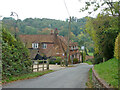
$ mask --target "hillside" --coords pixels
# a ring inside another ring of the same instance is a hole
[[[16,31],[17,35],[22,34],[43,34],[45,35],[50,34],[50,31],[55,29],[56,28],[58,29],[59,33],[59,35],[63,36],[67,36],[68,35],[68,31],[69,25],[68,18],[66,21],[62,21],[53,19],[41,18],[43,19],[37,18],[27,18],[23,20],[20,20],[20,18],[17,22],[15,19],[8,17],[4,17],[2,21],[3,21],[3,27],[5,27],[13,34],[15,34],[15,29],[16,27]],[[71,22],[71,28],[70,39],[74,42],[78,42],[80,48],[83,44],[84,45],[87,47],[89,51],[93,51],[93,42],[90,37],[85,31],[86,17],[79,19],[74,18],[76,17],[72,17]]]

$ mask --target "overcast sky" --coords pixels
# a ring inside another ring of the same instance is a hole
[[[19,16],[19,18],[23,20],[23,19],[32,17],[33,18],[48,18],[60,20],[64,20],[68,18],[69,16],[66,9],[64,2],[64,0],[0,0],[0,16],[7,17],[9,17],[11,13],[12,12],[16,12]],[[71,16],[76,16],[74,17],[80,18],[84,17],[89,14],[86,12],[83,13],[79,12],[81,7],[85,6],[84,5],[84,3],[80,2],[78,1],[80,0],[65,0],[67,8],[68,8],[70,15]],[[94,13],[90,16],[96,16],[96,13]]]

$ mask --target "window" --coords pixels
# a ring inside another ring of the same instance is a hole
[[[73,47],[71,47],[71,50],[73,50]]]
[[[74,50],[74,45],[73,48]]]
[[[44,43],[42,46],[43,49],[46,49],[47,48],[47,44]]]
[[[32,43],[32,48],[38,48],[38,43]]]
[[[78,49],[78,46],[76,46],[76,49]]]

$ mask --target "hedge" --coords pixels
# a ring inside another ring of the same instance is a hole
[[[16,76],[31,72],[31,65],[32,63],[29,57],[29,53],[28,50],[23,44],[20,40],[16,40],[12,34],[5,29],[2,29],[2,78],[5,79],[3,78],[8,78],[12,76]]]
[[[116,39],[115,44],[114,56],[118,59],[119,57],[120,59],[120,32]]]

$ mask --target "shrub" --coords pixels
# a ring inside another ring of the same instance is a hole
[[[85,61],[86,57],[86,52],[83,52],[83,61]]]
[[[102,62],[103,62],[103,58],[101,54],[97,53],[95,54],[94,55],[94,60],[91,62],[94,64],[98,64]]]
[[[29,53],[27,48],[24,47],[23,43],[20,42],[20,40],[16,40],[7,30],[3,29],[2,32],[2,39],[3,37],[2,46],[2,76],[3,80],[5,78],[9,78],[11,76],[15,76],[31,72],[31,67],[32,63],[29,57]]]
[[[120,32],[116,39],[115,44],[114,57],[115,55],[116,59],[120,58],[120,54],[119,56],[120,52],[119,54],[120,50]]]
[[[60,63],[62,59],[63,58],[59,57],[53,58],[55,57],[51,58],[49,63],[52,64],[57,64],[55,63],[59,64],[60,64]]]
[[[60,64],[60,63],[62,59],[61,57],[56,57],[55,63]]]
[[[49,63],[50,64],[55,64],[56,57],[55,59],[55,57],[51,57]]]
[[[73,64],[74,64],[78,63],[78,59],[76,58],[73,59]]]

